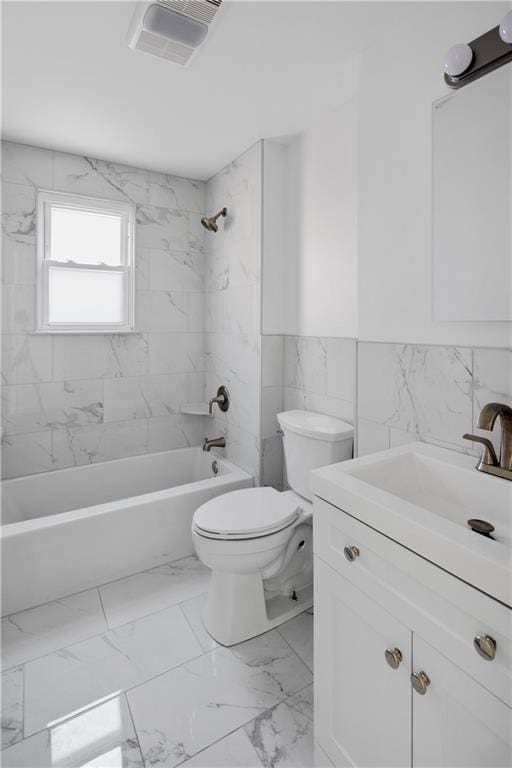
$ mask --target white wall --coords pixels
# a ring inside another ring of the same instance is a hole
[[[511,324],[492,322],[436,322],[432,321],[431,247],[431,103],[450,91],[443,81],[441,66],[443,54],[454,42],[473,39],[498,23],[511,4],[479,2],[389,3],[390,29],[345,66],[339,93],[332,93],[332,112],[313,115],[301,135],[279,145],[265,140],[264,250],[263,259],[263,332],[308,336],[357,337],[364,340],[480,346],[507,346],[511,342]],[[284,227],[284,262],[279,264],[279,246],[269,247],[268,232],[276,230],[275,200],[270,189],[282,173],[285,187],[282,203]]]
[[[298,273],[295,255],[296,251],[292,244],[295,239],[295,234],[288,221],[288,213],[295,196],[288,181],[290,170],[290,160],[295,142],[291,137],[284,139],[267,139],[262,142],[262,155],[263,159],[262,176],[263,189],[262,196],[262,277],[261,310],[261,329],[263,334],[284,334],[292,318],[296,315],[298,301]]]
[[[472,40],[498,23],[510,5],[503,3],[435,3],[408,3],[397,17],[397,38],[401,42],[392,55],[385,40],[365,52],[362,58],[359,103],[358,225],[359,257],[359,337],[364,340],[468,345],[473,346],[506,346],[510,344],[510,323],[433,322],[431,308],[431,114],[432,102],[449,91],[442,79],[441,63],[444,52],[455,42]]]
[[[263,310],[263,332],[295,335],[353,337],[357,335],[357,177],[357,101],[351,98],[329,113],[314,116],[308,128],[298,137],[291,138],[287,143],[265,141],[264,203]],[[276,211],[280,212],[283,231],[279,234],[279,218]]]

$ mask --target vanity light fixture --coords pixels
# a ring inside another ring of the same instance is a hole
[[[512,11],[509,11],[502,20],[499,29],[499,35],[501,40],[508,45],[512,45]]]
[[[451,47],[447,52],[443,60],[444,81],[452,88],[459,88],[512,61],[512,10],[505,16],[500,24],[467,44],[459,43]]]
[[[468,69],[473,59],[473,50],[468,44],[458,43],[451,47],[444,56],[443,66],[445,73],[452,77],[460,75]]]

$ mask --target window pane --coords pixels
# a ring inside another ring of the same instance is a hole
[[[113,272],[50,267],[48,276],[49,282],[49,322],[70,324],[79,323],[123,323],[123,290],[124,274],[120,272]]]
[[[121,263],[121,215],[51,206],[51,248],[50,259],[57,261],[72,261],[85,264],[105,264],[118,267]]]

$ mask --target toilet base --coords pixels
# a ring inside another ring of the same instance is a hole
[[[254,573],[246,574],[222,572],[213,572],[203,615],[204,626],[214,640],[224,646],[230,646],[252,638],[278,626],[313,606],[313,584],[309,585],[297,591],[294,599],[286,595],[277,595],[266,600],[262,580],[260,574]]]

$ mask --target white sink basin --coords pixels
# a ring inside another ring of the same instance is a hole
[[[320,469],[312,473],[312,489],[315,494],[450,572],[508,605],[512,605],[511,556],[512,482],[476,471],[476,458],[422,443],[414,443]],[[491,539],[471,530],[466,522],[472,518],[483,519],[496,527]]]

